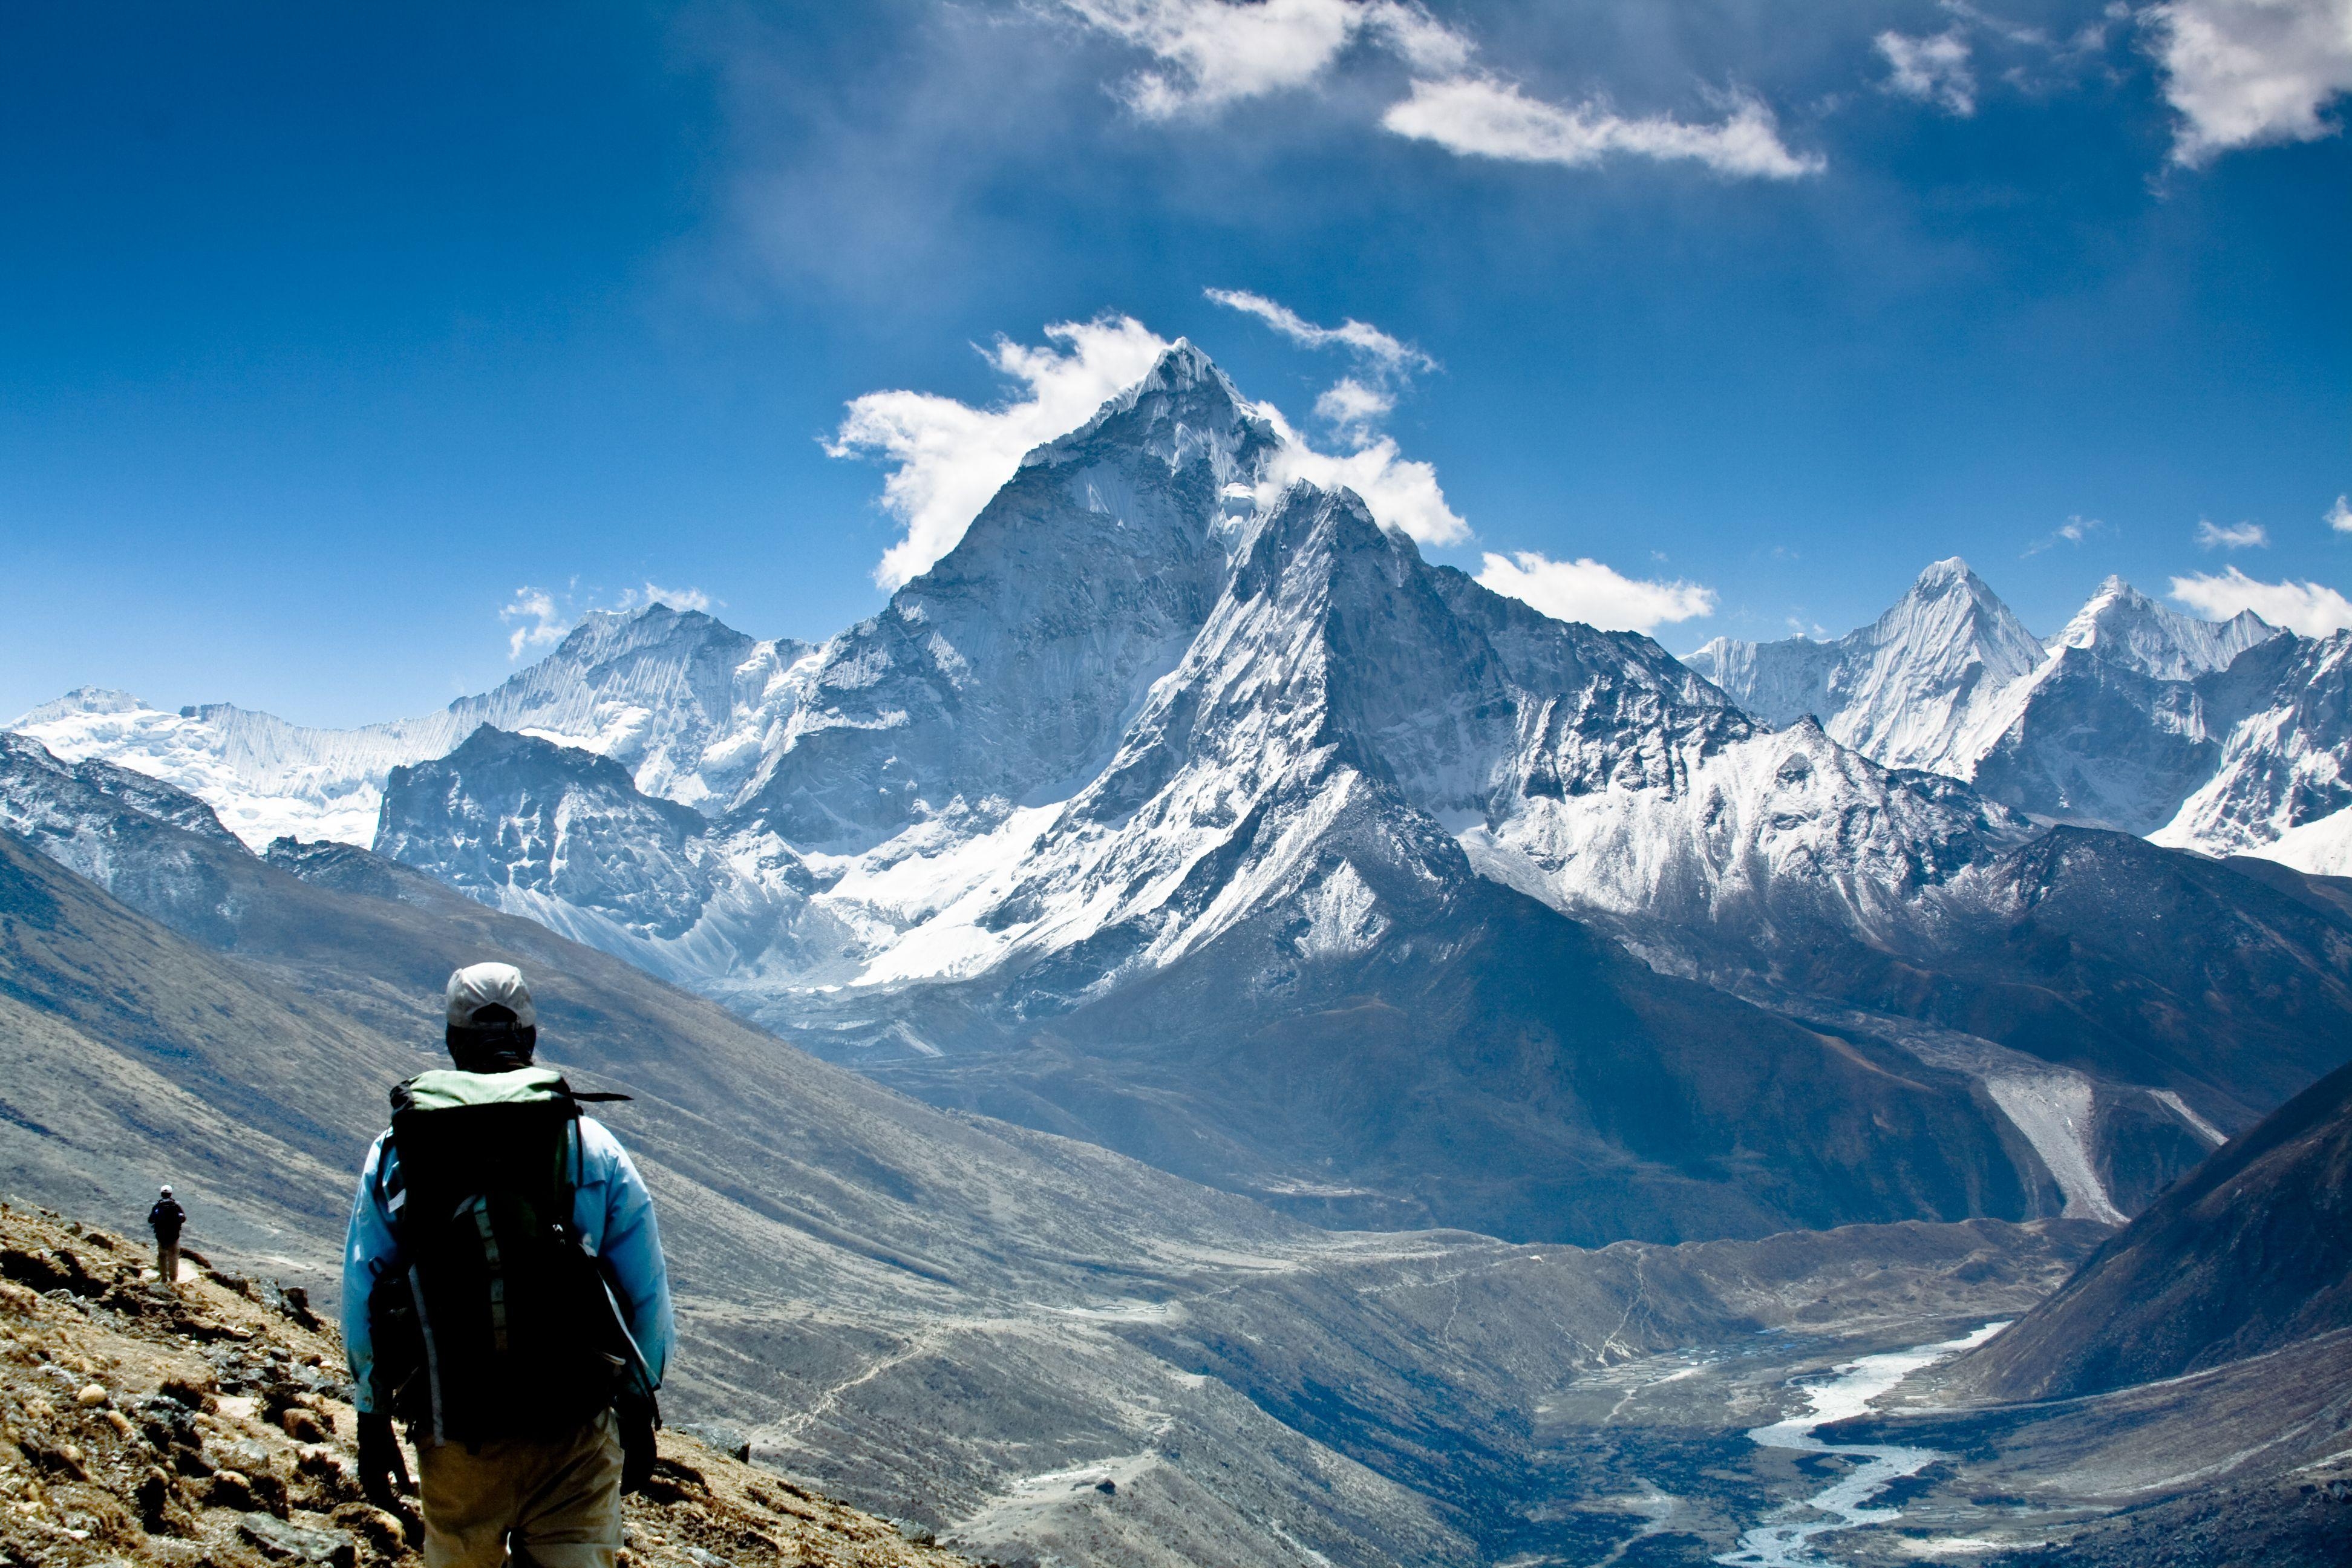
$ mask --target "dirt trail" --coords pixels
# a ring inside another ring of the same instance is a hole
[[[176,1292],[156,1281],[150,1247],[33,1209],[0,1203],[0,1568],[69,1568],[129,1562],[176,1568],[418,1568],[414,1523],[367,1506],[353,1478],[355,1428],[338,1334],[293,1293],[212,1270],[193,1254]],[[625,1568],[969,1568],[968,1560],[905,1537],[892,1523],[824,1498],[678,1433],[663,1432],[656,1477],[647,1493],[627,1500]]]

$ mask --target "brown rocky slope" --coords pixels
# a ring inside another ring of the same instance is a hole
[[[0,1564],[58,1568],[127,1563],[196,1568],[415,1568],[415,1522],[369,1507],[354,1480],[353,1422],[339,1337],[298,1291],[282,1292],[191,1261],[175,1292],[159,1284],[142,1245],[41,1212],[0,1203]],[[677,1432],[663,1432],[654,1482],[626,1504],[625,1568],[956,1568],[968,1561],[907,1536],[893,1524],[823,1497]]]

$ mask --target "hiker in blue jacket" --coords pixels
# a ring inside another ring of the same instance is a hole
[[[667,1272],[649,1195],[629,1156],[604,1126],[580,1112],[576,1097],[558,1074],[534,1066],[536,1012],[520,973],[507,963],[479,963],[455,972],[446,990],[446,1041],[457,1070],[424,1073],[394,1089],[393,1127],[374,1142],[362,1168],[345,1247],[341,1317],[359,1420],[361,1480],[373,1502],[390,1508],[410,1482],[392,1423],[404,1419],[417,1446],[426,1568],[493,1568],[509,1556],[548,1568],[612,1568],[621,1542],[620,1494],[642,1487],[654,1463],[655,1399],[675,1338]]]

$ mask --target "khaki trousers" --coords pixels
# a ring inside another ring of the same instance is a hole
[[[180,1247],[177,1237],[166,1241],[159,1237],[157,1243],[157,1266],[161,1281],[167,1286],[175,1286],[179,1278],[180,1259]]]
[[[550,1568],[612,1568],[622,1542],[621,1495],[623,1456],[614,1415],[608,1410],[568,1436],[548,1439],[506,1439],[478,1446],[423,1443],[419,1448],[419,1490],[425,1531],[424,1555],[426,1568],[495,1568],[507,1560]]]

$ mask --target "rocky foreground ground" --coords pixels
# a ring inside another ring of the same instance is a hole
[[[295,1292],[215,1271],[192,1257],[175,1290],[157,1281],[146,1246],[19,1205],[0,1204],[0,1568],[68,1568],[128,1562],[194,1568],[415,1568],[417,1521],[369,1507],[355,1480],[354,1426],[339,1335]],[[654,1484],[626,1503],[625,1568],[970,1568],[967,1561],[682,1434],[664,1431]]]

